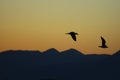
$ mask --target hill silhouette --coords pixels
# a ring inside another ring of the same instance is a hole
[[[53,48],[52,48],[43,52],[37,51],[24,51],[18,50],[14,51],[12,50],[1,52],[0,53],[0,80],[120,80],[119,73],[120,75],[120,51],[117,52],[112,55],[97,55],[93,54],[89,55],[85,55],[79,51],[75,50],[76,49],[71,49],[64,51],[60,52]]]

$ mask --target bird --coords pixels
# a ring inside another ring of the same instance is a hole
[[[71,35],[72,38],[75,42],[76,40],[76,35],[78,35],[78,33],[74,32],[70,32],[65,34]]]
[[[108,45],[107,47],[105,39],[101,36],[102,44],[102,45],[98,47],[104,48],[108,48]]]

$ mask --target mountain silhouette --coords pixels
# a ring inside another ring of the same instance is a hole
[[[43,52],[45,55],[45,53],[49,53],[54,54],[55,53],[59,53],[59,51],[54,48],[51,48]]]
[[[71,48],[71,49],[60,52],[63,53],[67,54],[68,53],[72,55],[77,55],[75,54],[81,55],[85,55],[79,51],[75,49]]]
[[[0,53],[0,80],[120,80],[119,74],[120,72],[120,51],[117,52],[112,55],[99,55],[93,54],[89,55],[85,55],[79,51],[75,50],[76,49],[71,49],[60,52],[57,50],[53,48],[52,48],[43,52],[37,51],[29,51],[15,50],[17,51],[12,50],[1,52]]]
[[[120,56],[120,50],[116,52],[112,55],[116,56]]]

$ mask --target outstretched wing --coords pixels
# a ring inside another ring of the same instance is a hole
[[[75,42],[76,40],[76,35],[71,35],[72,38]]]
[[[101,36],[102,43],[103,47],[106,43],[105,39]]]

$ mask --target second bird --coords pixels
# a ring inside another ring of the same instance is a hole
[[[75,42],[76,40],[76,35],[78,35],[78,33],[72,32],[68,32],[70,33],[65,33],[71,35],[72,38]]]
[[[105,39],[101,36],[102,44],[102,45],[98,47],[104,48],[108,48],[108,45],[107,47]]]

